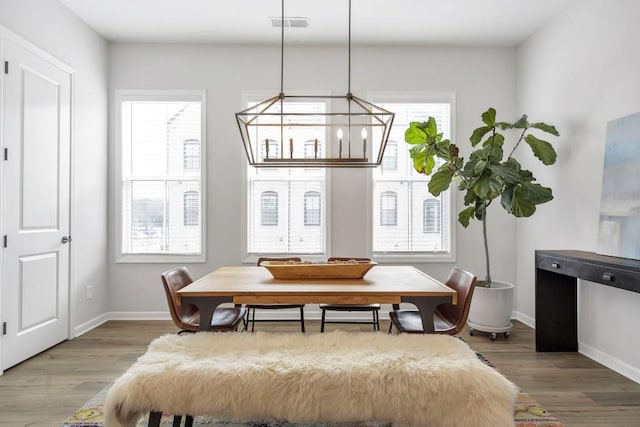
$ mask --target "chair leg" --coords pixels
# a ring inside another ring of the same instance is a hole
[[[301,329],[302,333],[305,333],[305,329],[304,314],[304,307],[300,307],[300,311],[301,325]]]
[[[373,330],[375,331],[379,330],[379,325],[377,319],[377,310],[372,310],[373,314]]]
[[[172,427],[180,427],[182,419],[182,416],[180,415],[175,415],[173,419],[173,422]]]
[[[185,421],[185,427],[193,427],[194,417],[190,415],[187,415]]]
[[[158,412],[154,411],[149,414],[149,416],[148,427],[159,427],[160,425],[161,418],[162,414],[162,412]]]
[[[252,327],[251,331],[252,333],[254,332],[255,322],[255,307],[254,309],[250,309],[249,313],[249,317]],[[251,313],[253,313],[253,317],[251,317]]]
[[[326,310],[322,310],[321,321],[321,331],[319,332],[323,333],[324,332],[325,324],[325,318]]]
[[[390,326],[389,329],[388,334],[391,334],[392,333],[393,323],[394,322],[390,322]]]

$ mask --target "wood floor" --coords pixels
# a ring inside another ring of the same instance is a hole
[[[57,427],[62,421],[96,393],[123,373],[145,350],[148,343],[154,338],[165,333],[175,333],[176,329],[170,321],[110,321],[74,340],[65,342],[5,372],[0,378],[0,425],[4,427]],[[568,427],[640,427],[640,385],[576,353],[535,353],[533,330],[516,321],[511,337],[507,339],[500,337],[494,343],[484,336],[471,337],[466,333],[462,336],[475,350],[484,354],[507,377],[528,392],[548,410]],[[285,331],[297,330],[297,323],[268,324],[263,323],[255,327],[262,330]],[[319,321],[307,321],[307,331],[319,331]],[[343,329],[356,329],[360,326],[340,325]]]

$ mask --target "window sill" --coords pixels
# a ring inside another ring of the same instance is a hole
[[[188,264],[193,263],[206,263],[206,257],[204,254],[192,255],[168,254],[120,254],[116,256],[115,262],[124,264],[133,263],[137,263],[142,264],[147,263],[151,264],[172,263]]]
[[[382,263],[413,263],[411,264],[420,263],[454,263],[456,260],[454,253],[428,253],[425,252],[421,253],[412,254],[406,253],[399,254],[379,253],[373,253],[373,260]]]

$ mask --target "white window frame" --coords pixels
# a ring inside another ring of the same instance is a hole
[[[449,227],[451,231],[450,253],[436,252],[421,252],[396,254],[376,252],[373,251],[373,217],[374,201],[373,196],[374,184],[373,175],[371,171],[367,186],[368,203],[367,218],[368,230],[367,239],[368,249],[375,260],[388,263],[433,263],[456,262],[456,233],[457,223],[456,192],[455,187],[449,191],[450,221]],[[456,141],[456,94],[452,91],[424,92],[418,91],[407,92],[402,91],[369,91],[366,98],[374,104],[387,103],[449,103],[451,107],[451,141]],[[398,141],[398,156],[403,149],[402,145],[403,141]],[[405,142],[407,151],[409,146]],[[441,217],[441,228],[443,223]]]
[[[206,148],[206,90],[115,90],[113,115],[115,128],[113,132],[116,146],[115,159],[115,228],[116,232],[115,241],[115,263],[206,263],[206,204],[206,167],[207,163]],[[123,207],[122,196],[122,103],[127,101],[192,101],[201,103],[201,134],[200,139],[201,143],[200,200],[201,216],[200,220],[201,234],[201,250],[199,254],[180,254],[176,253],[158,254],[122,254],[122,239],[123,225],[122,211]]]
[[[238,160],[242,172],[241,189],[242,198],[241,259],[243,264],[255,265],[260,255],[248,252],[248,188],[247,183],[249,166],[245,152],[243,148],[240,152]],[[321,203],[324,203],[324,208],[325,216],[320,218],[325,224],[325,249],[324,253],[318,254],[304,254],[304,260],[319,261],[326,260],[328,253],[331,249],[331,191],[331,168],[327,168],[325,172],[325,188],[324,192],[325,196]],[[240,99],[241,103],[236,110],[239,111],[246,109],[249,101],[260,101],[272,97],[280,91],[279,90],[242,90]],[[286,95],[299,96],[327,96],[332,94],[329,92],[321,91],[290,91]],[[284,256],[295,256],[298,254],[286,253],[281,254],[271,253],[268,255],[273,257]],[[328,151],[327,156],[331,156],[330,147],[326,147]]]

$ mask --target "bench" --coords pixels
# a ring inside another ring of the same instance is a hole
[[[111,386],[105,404],[105,427],[132,427],[144,415],[153,413],[151,425],[157,424],[158,413],[227,416],[234,418],[274,418],[294,423],[375,421],[414,426],[446,427],[513,427],[513,411],[516,394],[515,386],[495,370],[481,362],[473,351],[460,339],[443,335],[391,335],[376,333],[334,331],[326,334],[224,333],[201,333],[190,335],[167,335],[155,339],[144,354]]]

